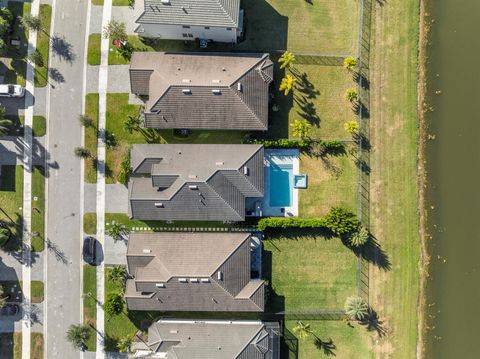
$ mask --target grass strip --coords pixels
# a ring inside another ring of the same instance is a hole
[[[83,269],[83,322],[93,327],[92,330],[92,334],[87,342],[87,351],[96,351],[96,338],[95,331],[93,330],[96,326],[96,300],[97,293],[96,288],[97,284],[96,277],[96,267],[92,266],[88,264],[84,264]]]
[[[40,252],[44,250],[45,221],[45,172],[43,167],[39,166],[34,166],[32,176],[32,223],[31,227],[32,237],[31,244],[33,252]]]
[[[87,183],[96,183],[97,178],[96,167],[97,145],[98,111],[99,101],[99,97],[98,93],[91,93],[86,95],[85,108],[85,115],[89,117],[93,120],[93,127],[86,127],[85,130],[85,139],[84,137],[85,146],[90,152],[92,156],[85,160],[85,171],[84,178]]]
[[[89,35],[88,46],[87,61],[89,65],[100,65],[101,55],[101,34],[97,33],[94,33]]]
[[[40,4],[39,16],[42,26],[42,30],[38,32],[36,47],[37,50],[41,55],[44,62],[44,67],[35,66],[35,70],[34,81],[36,87],[46,87],[48,80],[48,68],[49,58],[50,34],[50,29],[51,17],[52,9],[50,5],[44,4]]]
[[[89,234],[92,235],[96,234],[97,219],[96,214],[97,213],[89,212],[84,214],[83,223],[83,230],[85,234]]]

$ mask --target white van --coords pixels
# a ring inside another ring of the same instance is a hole
[[[23,97],[25,94],[25,90],[22,86],[18,85],[15,85],[4,84],[0,85],[0,96],[3,97]]]

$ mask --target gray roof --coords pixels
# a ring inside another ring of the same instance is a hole
[[[149,96],[145,111],[145,126],[155,128],[182,128],[256,130],[268,130],[268,102],[269,86],[273,78],[273,65],[268,54],[198,53],[137,52],[133,54],[130,67],[131,91],[136,94]]]
[[[173,144],[136,144],[131,149],[131,163],[133,171],[129,184],[130,217],[148,220],[195,220],[240,221],[245,220],[245,198],[263,197],[264,185],[263,146],[259,145]]]
[[[261,312],[264,307],[264,292],[263,281],[259,279],[251,279],[250,233],[197,233],[164,232],[160,233],[130,233],[127,251],[127,262],[128,270],[133,279],[128,279],[125,297],[128,308],[132,310],[186,311],[246,311]]]
[[[167,358],[183,359],[280,359],[280,325],[276,322],[246,321],[201,321],[159,320],[150,327],[148,333],[148,344],[151,350],[156,353],[167,353]]]
[[[237,28],[239,24],[240,0],[171,0],[167,3],[157,0],[135,0],[136,23],[141,24],[168,24],[172,25],[213,26]]]

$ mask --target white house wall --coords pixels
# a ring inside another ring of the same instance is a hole
[[[138,33],[141,36],[164,39],[181,40],[194,40],[197,38],[212,40],[217,42],[236,43],[237,41],[237,29],[233,27],[230,31],[226,28],[216,27],[211,27],[207,29],[203,26],[190,26],[190,28],[183,28],[182,25],[147,24],[143,24],[144,33]],[[184,37],[183,34],[190,34],[190,37]]]

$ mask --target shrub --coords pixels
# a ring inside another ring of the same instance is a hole
[[[305,139],[297,140],[285,139],[273,140],[251,139],[244,142],[248,143],[257,144],[262,144],[266,148],[288,148],[286,149],[295,148],[301,150],[308,150],[316,145],[324,147],[328,151],[336,151],[343,150],[344,146],[341,142],[337,141],[331,141],[317,140],[306,138]]]
[[[360,297],[348,297],[345,303],[345,312],[347,316],[351,318],[359,321],[364,320],[368,316],[368,312],[369,308],[368,305],[364,299]]]
[[[124,305],[123,300],[121,295],[117,293],[111,293],[109,294],[108,294],[103,307],[106,314],[110,316],[116,315],[121,313]]]
[[[79,119],[80,124],[86,128],[91,128],[95,127],[95,125],[93,119],[87,115],[81,115],[80,114]]]
[[[303,119],[297,119],[291,124],[292,130],[292,132],[293,136],[298,137],[302,139],[308,138],[311,127],[307,120]]]
[[[355,231],[359,227],[359,222],[355,214],[343,208],[339,207],[333,207],[325,217],[325,226],[336,235],[342,235],[350,233]]]
[[[357,230],[350,235],[349,240],[350,245],[351,245],[355,247],[360,247],[366,244],[368,241],[370,237],[370,233],[369,232],[365,227],[361,226],[357,228]]]
[[[120,170],[118,179],[120,183],[124,184],[126,186],[128,182],[129,177],[132,171],[131,167],[130,156],[130,151],[126,151],[126,153],[122,161],[120,166]]]

